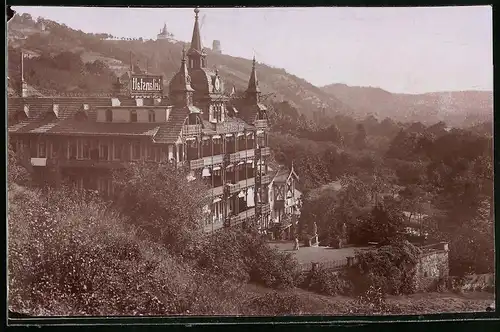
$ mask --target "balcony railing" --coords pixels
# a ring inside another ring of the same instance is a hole
[[[254,124],[257,129],[264,129],[268,128],[268,124],[267,120],[256,120]]]
[[[224,191],[224,187],[222,186],[218,186],[220,187],[216,187],[208,190],[210,191],[208,192],[209,196],[218,196],[222,195]]]
[[[261,215],[269,214],[270,212],[270,207],[269,203],[258,203],[257,207],[259,210]]]
[[[264,184],[269,184],[271,181],[271,175],[269,174],[265,174],[267,175],[262,175],[261,178],[261,183]]]
[[[200,135],[201,133],[202,126],[200,125],[184,125],[183,128],[183,135],[187,136]]]
[[[270,155],[271,152],[269,147],[264,147],[262,148],[261,149],[261,156],[266,156]]]
[[[255,215],[255,208],[251,208],[238,214],[230,218],[230,226],[234,226],[243,222],[248,219],[253,218]]]
[[[226,185],[229,189],[229,194],[231,194],[231,195],[236,193],[241,190],[240,185],[240,183],[236,183],[238,184],[226,184]]]
[[[230,162],[237,162],[241,160],[241,159],[252,158],[255,156],[255,152],[254,149],[247,149],[249,150],[245,150],[237,152],[230,154]]]
[[[193,160],[189,161],[191,171],[192,170],[199,169],[204,167],[204,159],[195,159],[197,160]]]
[[[238,182],[238,185],[240,189],[243,189],[252,186],[256,185],[255,184],[255,178],[251,178],[243,180],[242,180]]]

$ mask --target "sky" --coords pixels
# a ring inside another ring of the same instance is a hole
[[[397,93],[421,93],[439,91],[470,90],[493,90],[493,61],[492,10],[490,6],[469,7],[422,7],[416,8],[400,7],[371,8],[351,7],[337,8],[333,7],[241,8],[200,8],[200,18],[203,47],[211,47],[214,39],[220,40],[223,53],[251,59],[255,54],[257,61],[274,67],[281,68],[318,86],[339,83],[355,86],[373,86]],[[95,7],[12,7],[19,13],[29,13],[35,18],[40,16],[85,32],[108,33],[118,37],[155,38],[165,22],[176,40],[190,41],[194,22],[193,8],[117,8]]]

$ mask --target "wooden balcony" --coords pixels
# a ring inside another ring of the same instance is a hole
[[[243,160],[249,158],[253,158],[255,155],[255,150],[253,149],[250,149],[246,150],[240,151],[230,154],[230,161],[231,163],[236,162],[240,162],[238,161]]]
[[[234,226],[243,222],[255,216],[255,208],[251,208],[247,210],[231,217],[230,220],[230,226]]]
[[[226,185],[229,189],[229,194],[231,194],[231,195],[236,193],[240,191],[241,190],[240,185],[240,183],[236,183],[238,184],[226,184]]]
[[[270,204],[268,203],[258,203],[257,206],[258,211],[259,209],[260,215],[270,214]]]
[[[201,168],[205,167],[204,166],[204,159],[202,158],[203,159],[198,159],[189,161],[190,169],[193,170]]]
[[[251,178],[243,180],[242,180],[238,182],[238,187],[239,185],[240,190],[248,187],[256,185],[255,184],[255,178]]]
[[[271,154],[270,148],[268,147],[263,147],[265,148],[261,148],[261,156],[267,156]]]
[[[218,186],[220,187],[216,187],[211,189],[210,188],[208,192],[209,196],[215,197],[218,196],[223,195],[224,189],[224,187],[222,186]]]
[[[182,132],[184,136],[190,136],[201,135],[202,126],[200,125],[184,125],[183,128]]]
[[[261,184],[266,185],[264,184],[268,184],[270,183],[272,179],[270,174],[265,174],[267,175],[262,175],[261,178]]]
[[[267,120],[256,120],[254,124],[254,126],[258,129],[266,129],[268,128],[268,124]]]

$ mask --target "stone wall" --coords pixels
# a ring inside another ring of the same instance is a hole
[[[440,281],[446,279],[449,275],[449,268],[448,247],[448,243],[441,243],[428,247],[422,248],[423,252],[416,267],[416,286],[418,291],[426,291],[431,289],[437,287]]]

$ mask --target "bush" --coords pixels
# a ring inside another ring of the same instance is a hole
[[[286,315],[301,314],[301,310],[304,306],[304,304],[300,297],[294,294],[285,294],[278,292],[272,292],[261,296],[253,298],[246,306],[252,314],[257,315],[271,315],[275,316],[282,315]]]
[[[351,282],[347,279],[345,274],[323,268],[321,266],[313,271],[311,271],[308,277],[302,287],[308,290],[321,294],[329,295],[333,296],[338,295],[351,295],[353,290],[353,286]]]
[[[369,285],[381,290],[385,295],[385,293],[397,295],[402,294],[410,294],[416,292],[416,266],[420,252],[420,250],[408,242],[404,241],[380,247],[376,250],[355,253],[359,264],[359,273],[365,277],[365,282]],[[364,287],[364,285],[356,285],[356,287]]]
[[[298,275],[298,266],[296,261],[293,256],[287,253],[283,253],[269,246],[262,237],[256,234],[237,230],[226,230],[226,231],[215,234],[207,239],[197,256],[198,265],[209,273],[220,275],[239,282],[253,282],[265,286],[278,289],[281,288],[290,288],[295,285],[295,281]]]

